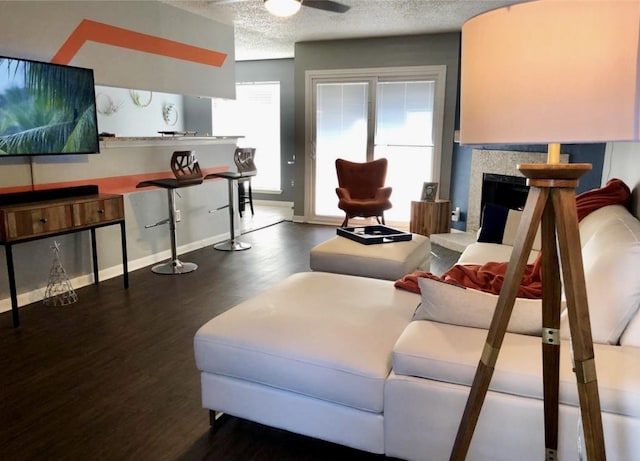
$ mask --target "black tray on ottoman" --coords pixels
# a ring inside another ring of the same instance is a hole
[[[375,244],[388,243],[403,241],[412,241],[412,234],[407,232],[400,231],[383,225],[372,225],[368,226],[337,228],[337,235],[348,238],[359,243],[367,245]]]

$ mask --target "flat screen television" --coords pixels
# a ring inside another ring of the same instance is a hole
[[[99,146],[93,70],[78,67],[0,56],[0,157],[9,156],[84,154],[99,153]]]

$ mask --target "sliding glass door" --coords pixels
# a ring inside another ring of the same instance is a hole
[[[434,161],[433,121],[434,91],[434,81],[418,80],[416,81],[378,81],[375,126],[374,158],[388,158],[387,184],[393,187],[392,200],[393,208],[386,213],[386,217],[389,221],[408,222],[410,217],[410,204],[412,200],[419,200],[423,182],[433,180],[434,176],[433,166]]]
[[[380,69],[365,70],[369,75],[308,75],[308,118],[311,122],[306,132],[310,140],[307,159],[307,216],[309,221],[322,222],[336,222],[345,215],[337,208],[335,160],[339,158],[361,162],[383,157],[388,159],[387,185],[393,188],[391,199],[394,207],[384,214],[388,224],[409,225],[411,200],[419,200],[423,182],[438,181],[439,165],[439,148],[442,112],[438,85],[444,86],[444,72],[434,76],[424,68]]]
[[[334,191],[338,184],[336,175],[335,164],[336,157],[356,162],[360,162],[367,158],[369,106],[369,92],[370,84],[366,82],[345,82],[341,83],[325,82],[318,82],[315,88],[316,92],[316,107],[314,171],[314,194],[315,198],[314,207],[315,215],[328,217],[337,216],[336,206],[337,197]]]

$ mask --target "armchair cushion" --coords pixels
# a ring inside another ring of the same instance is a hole
[[[363,197],[363,194],[358,191],[350,191],[345,188],[336,188],[336,193],[340,199],[338,207],[353,216],[361,216],[365,217],[382,215],[380,214],[393,206],[388,198],[391,193],[391,187],[376,189],[371,197]]]

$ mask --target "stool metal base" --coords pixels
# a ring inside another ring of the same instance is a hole
[[[178,259],[164,263],[158,264],[152,267],[152,272],[159,274],[168,275],[183,274],[188,273],[194,271],[198,268],[197,264],[188,262],[182,262]]]
[[[214,246],[215,249],[223,251],[239,251],[246,250],[251,248],[251,244],[234,240],[227,240],[229,241],[222,242],[215,245]]]

